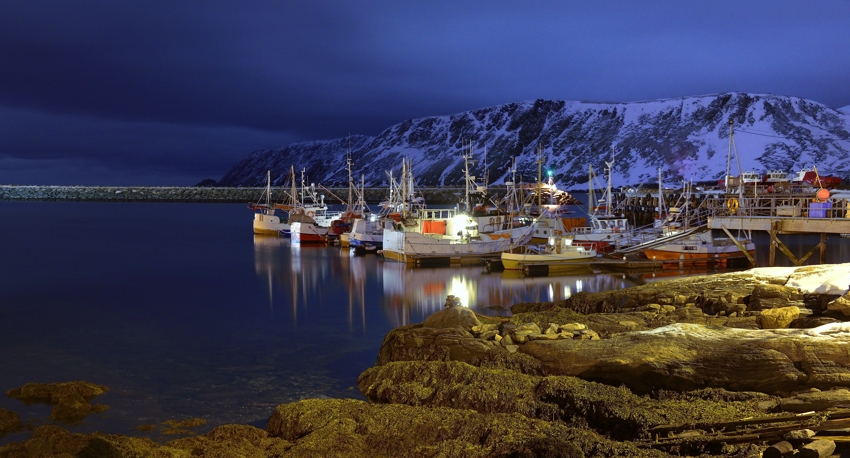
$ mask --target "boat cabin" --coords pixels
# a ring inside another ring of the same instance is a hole
[[[758,183],[762,181],[762,177],[757,172],[753,171],[746,171],[741,173],[741,182],[745,184],[753,184]]]
[[[769,184],[786,183],[790,182],[789,174],[783,171],[779,170],[771,170],[766,172],[762,178],[762,182],[765,184]]]
[[[628,220],[625,218],[610,218],[598,217],[596,218],[591,218],[590,222],[593,232],[601,233],[606,232],[626,232],[628,229]]]

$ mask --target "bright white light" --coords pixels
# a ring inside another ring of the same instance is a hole
[[[583,288],[583,281],[581,280],[577,280],[576,283],[576,292],[578,293],[582,292]]]
[[[469,305],[469,296],[470,298],[469,284],[461,277],[453,277],[451,281],[451,285],[449,289],[449,294],[456,296],[460,301],[461,305],[468,307]]]

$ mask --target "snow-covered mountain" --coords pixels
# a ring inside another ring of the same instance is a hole
[[[665,183],[674,185],[682,180],[713,181],[725,175],[728,159],[733,176],[741,170],[773,170],[794,171],[814,165],[823,173],[850,179],[850,114],[801,98],[765,94],[725,93],[711,95],[628,103],[595,103],[572,101],[541,100],[512,103],[450,115],[409,120],[392,126],[375,137],[362,136],[301,143],[251,153],[225,174],[218,184],[229,186],[252,186],[264,184],[267,170],[271,170],[274,184],[281,184],[292,165],[297,170],[306,169],[307,181],[332,186],[347,185],[346,156],[350,151],[356,182],[364,174],[367,186],[378,186],[387,183],[385,171],[394,170],[397,177],[402,157],[411,158],[416,180],[421,185],[451,186],[463,184],[463,153],[471,146],[475,159],[474,174],[482,177],[487,168],[489,185],[511,180],[511,159],[516,159],[517,181],[534,182],[538,176],[537,149],[541,145],[545,156],[544,170],[551,170],[562,189],[587,184],[589,164],[601,176],[613,154],[613,180],[615,186],[657,183],[657,168],[661,168]],[[730,119],[733,124],[734,142],[730,142]]]

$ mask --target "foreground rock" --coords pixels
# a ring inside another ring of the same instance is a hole
[[[99,404],[91,405],[89,401],[109,390],[105,386],[83,381],[71,382],[42,384],[38,383],[28,383],[21,387],[7,391],[7,396],[29,403],[44,403],[54,406],[50,415],[50,419],[68,423],[77,423],[87,416],[93,413],[101,412],[109,407]]]
[[[481,317],[447,298],[447,307],[419,324],[395,329],[386,336],[374,367],[361,374],[357,385],[370,403],[354,400],[306,400],[277,407],[264,431],[250,426],[225,425],[203,435],[157,444],[148,440],[98,434],[76,435],[55,426],[41,426],[30,440],[0,448],[0,458],[40,456],[180,457],[423,456],[460,457],[593,456],[597,457],[686,456],[756,457],[832,453],[835,445],[819,436],[830,429],[850,429],[850,364],[850,324],[844,322],[850,269],[838,276],[830,268],[758,269],[742,273],[678,279],[617,291],[575,295],[567,301],[516,305],[510,318]],[[811,287],[818,282],[845,286]]]
[[[18,415],[14,412],[6,409],[0,408],[0,437],[9,432],[17,430],[20,426],[20,419]]]
[[[585,429],[569,427],[565,423],[536,420],[517,414],[483,413],[461,408],[417,407],[398,404],[375,405],[353,400],[334,400],[320,401],[310,400],[278,407],[270,420],[267,428],[270,434],[299,443],[289,450],[291,456],[378,457],[423,456],[492,457],[581,457],[589,455],[635,457],[665,455],[653,450],[641,449],[631,444],[614,442]]]
[[[683,391],[706,387],[722,388],[734,391],[755,391],[781,394],[808,388],[828,389],[847,385],[850,381],[850,354],[846,350],[850,344],[850,323],[840,323],[807,330],[746,330],[687,324],[675,324],[649,331],[624,333],[601,341],[560,340],[556,341],[533,340],[521,346],[520,351],[541,361],[545,372],[554,375],[570,375],[617,384],[622,383],[637,391],[646,392],[659,388]]]

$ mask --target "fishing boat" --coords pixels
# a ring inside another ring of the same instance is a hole
[[[732,259],[738,259],[747,257],[738,245],[740,244],[749,255],[753,256],[755,252],[755,245],[749,238],[739,237],[734,241],[727,237],[714,237],[710,231],[688,235],[689,236],[671,240],[665,243],[647,249],[643,252],[647,259],[663,261],[668,263],[673,262],[680,262],[692,265],[704,265],[710,263],[715,263],[722,267],[727,266],[728,261]]]
[[[840,177],[830,175],[824,176],[820,175],[816,167],[814,167],[801,169],[800,171],[789,174],[789,178],[792,184],[797,185],[806,185],[820,188],[833,189],[837,187],[841,184],[842,180]]]
[[[290,222],[290,230],[291,238],[293,243],[326,243],[329,228],[322,227],[315,223],[313,219],[307,217],[301,222]]]
[[[790,184],[790,178],[788,173],[781,170],[770,170],[765,173],[762,177],[761,182],[766,185],[777,185]]]
[[[436,259],[462,263],[480,263],[482,257],[496,256],[517,246],[529,243],[534,229],[533,225],[514,227],[485,232],[481,231],[477,218],[469,213],[453,209],[429,209],[424,207],[424,202],[414,198],[412,192],[412,172],[408,162],[404,161],[401,181],[402,187],[399,193],[402,200],[397,212],[393,212],[383,221],[382,252],[385,259],[408,263],[425,262]]]
[[[573,245],[573,238],[568,236],[550,236],[546,245],[526,245],[509,252],[501,252],[501,261],[505,270],[520,270],[529,265],[535,266],[566,267],[570,265],[577,266],[580,262],[594,259],[598,255],[594,249],[586,249],[582,246]]]
[[[270,171],[267,171],[267,186],[262,196],[258,202],[249,205],[249,208],[255,211],[253,222],[253,234],[278,236],[282,230],[288,229],[288,222],[282,221],[280,217],[277,213],[277,208],[271,203],[271,186]]]
[[[354,184],[351,169],[353,164],[349,155],[347,162],[348,178],[349,186],[347,202],[340,199],[329,190],[327,192],[342,202],[345,206],[343,210],[336,218],[331,221],[327,237],[328,241],[339,240],[341,247],[350,247],[350,237],[353,226],[356,221],[369,218],[371,213],[365,202],[364,196],[365,190],[365,177],[361,176],[361,187],[359,190]]]
[[[563,234],[573,236],[573,244],[582,246],[589,250],[594,250],[601,253],[606,253],[617,250],[639,243],[642,239],[629,222],[625,215],[617,213],[614,208],[612,182],[612,175],[614,162],[612,149],[612,161],[606,163],[608,175],[606,189],[600,201],[595,200],[595,192],[593,186],[593,180],[595,176],[592,165],[589,165],[588,177],[589,181],[587,225],[583,226],[572,227]]]
[[[531,244],[545,244],[551,236],[567,234],[577,228],[585,227],[587,220],[583,217],[576,217],[568,216],[573,213],[566,205],[578,202],[567,193],[559,190],[550,171],[546,182],[542,181],[543,150],[538,147],[538,176],[536,185],[529,195],[528,201],[522,200],[522,214],[533,218],[536,225]],[[516,172],[513,166],[512,173]]]
[[[403,222],[386,222],[383,234],[383,256],[387,259],[402,262],[413,263],[429,259],[446,259],[451,262],[468,263],[480,263],[482,257],[495,256],[531,241],[534,225],[525,226],[483,234],[478,233],[476,224],[464,214],[453,217],[438,214],[449,210],[425,210],[422,218],[415,220],[410,227]]]
[[[386,172],[389,180],[388,198],[379,204],[380,208],[377,214],[372,213],[369,217],[355,220],[349,234],[349,245],[357,251],[359,247],[368,248],[370,252],[383,248],[383,234],[385,222],[390,220],[400,222],[402,214],[406,212],[409,216],[417,214],[417,211],[409,209],[424,208],[424,198],[415,196],[412,174],[408,172],[410,166],[408,159],[403,159],[402,164],[402,182],[397,182],[393,176],[392,170]],[[406,200],[403,196],[407,196]]]
[[[332,221],[338,218],[341,212],[330,212],[324,200],[324,195],[319,195],[314,184],[306,187],[305,170],[301,169],[301,177],[300,202],[284,208],[288,208],[290,225],[289,233],[294,243],[326,243]],[[292,192],[295,196],[294,183]]]

